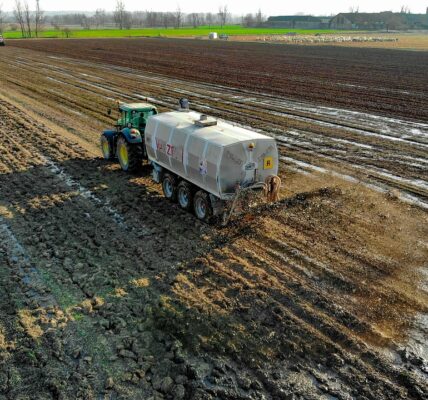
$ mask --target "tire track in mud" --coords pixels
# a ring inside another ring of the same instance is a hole
[[[19,317],[16,311],[17,307],[21,306],[26,298],[22,290],[20,290],[18,284],[19,280],[12,272],[12,268],[16,268],[16,264],[19,263],[19,255],[12,243],[4,241],[12,238],[9,230],[1,219],[0,236],[2,240],[0,243],[0,289],[2,294],[2,298],[0,302],[0,313],[1,317],[0,328],[0,392],[4,398],[16,398],[19,392],[17,389],[17,383],[21,381],[23,376],[27,376],[29,380],[33,379],[37,382],[40,378],[40,370],[32,368],[32,362],[26,354],[32,354],[32,340],[30,336],[26,334],[23,327],[20,323]]]
[[[39,166],[43,171],[39,173],[31,171],[28,177],[24,176],[25,172],[20,173],[24,175],[19,175],[15,182],[13,178],[8,180],[8,184],[17,183],[16,188],[24,187],[24,194],[21,198],[19,210],[24,213],[22,217],[24,220],[19,224],[25,226],[25,231],[38,232],[37,237],[42,231],[42,240],[39,239],[33,236],[29,241],[39,243],[43,245],[51,241],[53,237],[45,232],[49,231],[49,227],[53,227],[52,235],[53,233],[57,237],[59,232],[56,232],[58,228],[56,225],[52,225],[50,221],[43,218],[43,211],[40,212],[42,219],[37,218],[37,215],[31,215],[25,207],[32,199],[36,194],[44,194],[45,190],[38,191],[33,189],[33,191],[29,190],[35,182],[40,182],[44,185],[46,185],[45,181],[50,179],[52,187],[48,191],[54,193],[61,190],[61,186],[66,186],[65,190],[69,189],[70,184],[64,184],[64,180],[57,176],[60,171],[57,169],[52,170],[52,164],[50,161],[46,166],[40,165]],[[53,259],[54,264],[63,262],[65,263],[63,268],[56,272],[56,277],[53,269],[45,268],[54,276],[49,279],[53,279],[58,282],[64,282],[64,272],[68,272],[71,278],[71,279],[66,280],[68,293],[73,292],[70,286],[76,285],[74,289],[75,293],[73,297],[79,299],[84,299],[87,297],[92,299],[93,295],[90,288],[85,283],[80,281],[72,274],[81,273],[84,271],[76,271],[70,270],[70,266],[65,264],[69,264],[71,259],[77,259],[79,258],[77,254],[71,255],[73,258],[64,258],[61,254],[54,254],[64,251],[64,245],[55,246],[53,240],[47,253],[51,252],[57,257]],[[81,201],[77,201],[76,210],[70,209],[69,211],[71,215],[77,211],[79,214],[90,215],[89,212],[93,215],[97,215],[97,210]],[[67,240],[72,239],[73,234],[79,235],[84,233],[78,231],[88,231],[88,229],[83,229],[85,225],[81,225],[81,229],[76,229],[75,223],[73,223],[73,217],[67,221],[71,224],[65,227],[67,229]],[[7,199],[8,195],[15,195],[6,190],[5,189],[2,193],[3,200]],[[26,137],[27,143],[23,142],[19,143],[21,145],[27,145],[31,146],[31,139],[34,139],[34,135],[30,135],[33,136],[30,140]],[[37,250],[38,246],[31,246],[33,250],[37,249],[33,252],[34,258],[41,258],[37,256],[38,252]],[[84,190],[82,198],[86,199],[93,200],[92,196],[84,196],[88,192]],[[106,229],[109,225],[108,221],[101,222],[101,225]],[[45,257],[40,257],[47,259],[52,262],[51,256],[50,258],[48,254],[45,254]],[[99,224],[94,221],[85,221],[86,224],[96,223],[97,226]],[[128,279],[129,270],[122,273]],[[17,222],[18,216],[15,216],[13,221],[14,226]],[[40,156],[41,161],[45,161],[45,156]],[[22,161],[15,163],[23,167]],[[55,215],[59,218],[64,212],[60,211],[59,215]],[[46,207],[53,207],[47,201]],[[70,238],[68,232],[73,232]],[[61,239],[65,240],[64,234],[62,234],[63,238]],[[98,285],[98,289],[102,289],[102,287]],[[69,299],[65,299],[61,302],[65,302]],[[126,265],[122,265],[121,270]],[[12,204],[16,202],[13,199]],[[53,171],[54,177],[51,176]],[[15,192],[14,188],[11,192]],[[80,251],[77,247],[76,251]],[[47,138],[43,138],[42,143],[45,139]],[[12,109],[11,111],[17,111]],[[29,239],[27,235],[27,240]]]
[[[48,71],[60,74],[64,77],[72,77],[77,79],[82,84],[86,84],[93,88],[97,88],[105,90],[115,94],[123,96],[123,91],[114,91],[111,85],[101,84],[98,82],[94,85],[83,79],[82,76],[78,76],[69,71],[68,73],[60,72],[55,68],[52,71],[52,66],[47,64],[40,63],[41,66]],[[156,77],[156,78],[149,78],[154,81],[158,84],[162,82],[162,88],[171,90],[171,82],[183,85],[183,82],[165,78]],[[124,68],[113,67],[113,70],[122,71],[122,75],[127,77],[131,79],[134,78],[139,77],[143,79],[149,79],[148,76],[137,75],[131,70]],[[231,105],[236,104],[241,104],[245,107],[251,107],[251,102],[255,99],[249,98],[245,99],[241,97],[237,96],[233,96],[234,102],[229,102],[225,99],[224,100]],[[90,63],[85,63],[68,60],[68,62],[64,60],[67,64],[77,65],[81,64],[90,66]],[[235,93],[225,87],[222,93],[214,92],[216,96],[224,96],[224,91]],[[318,117],[317,121],[327,122],[333,122],[331,119],[323,120],[322,113]],[[298,115],[303,117],[310,118],[312,115],[301,111]],[[203,86],[194,84],[193,85],[201,90],[206,90],[210,85]],[[338,123],[335,119],[334,123],[339,125],[341,127],[347,127],[345,122]],[[370,133],[376,133],[376,131],[366,127],[365,132]],[[99,69],[111,70],[111,67],[106,67],[98,66]],[[208,96],[199,94],[197,96],[205,99],[209,98]],[[175,101],[175,96],[168,99],[174,101],[169,105],[173,105]],[[276,103],[278,103],[273,107],[280,107],[280,103],[277,99]],[[65,84],[71,84],[64,81],[57,81],[57,82]],[[315,107],[310,109],[312,113],[316,111]],[[196,93],[188,91],[189,92],[180,92],[186,94]],[[248,92],[254,96],[258,96],[259,94]],[[351,127],[357,129],[361,127],[353,125]],[[264,102],[260,101],[260,99],[256,98],[258,102],[263,104]],[[27,64],[28,67],[34,67],[33,65]],[[266,104],[267,106],[272,107],[272,104]],[[74,86],[78,87],[83,88],[82,86],[76,85]],[[190,83],[186,83],[187,87]],[[214,100],[221,100],[219,98]],[[86,73],[84,76],[88,76]],[[178,90],[177,88],[172,90]],[[424,124],[418,124],[422,126]],[[351,114],[356,114],[355,112]],[[360,131],[364,132],[364,130]],[[393,121],[392,119],[389,120]]]
[[[292,265],[294,270],[298,265],[289,258],[285,261],[281,255],[271,251],[271,243],[256,236],[251,241],[250,249],[238,242],[216,257],[208,257],[210,267],[215,271],[216,276],[222,276],[235,283],[240,280],[249,292],[255,289],[266,294],[265,298],[269,298],[269,307],[275,311],[265,309],[257,313],[263,326],[268,314],[273,315],[272,319],[277,322],[279,314],[293,324],[293,329],[303,332],[308,343],[322,343],[323,352],[318,348],[305,347],[306,354],[314,352],[313,358],[323,365],[327,362],[323,355],[330,354],[326,357],[336,357],[339,363],[335,369],[336,377],[350,386],[355,379],[390,382],[395,380],[400,373],[374,354],[368,355],[367,350],[361,341],[355,338],[351,331],[367,331],[371,328],[344,310],[332,305],[336,300],[333,296],[329,298],[317,287],[317,282],[304,274],[291,274],[295,278],[290,280],[289,271],[284,271],[285,265]],[[404,395],[398,384],[388,395],[383,388],[378,391],[389,398],[398,398]],[[284,336],[281,328],[277,329],[272,322],[267,325],[276,332],[278,336]],[[416,384],[411,377],[402,376],[402,380],[407,380],[407,386],[411,387]],[[347,369],[340,368],[340,364],[350,366],[354,372],[349,375]],[[365,389],[360,389],[358,395],[374,395]],[[326,292],[339,286],[336,277],[335,286],[322,288]],[[283,344],[290,341],[288,334],[283,339]],[[252,303],[245,305],[240,304],[241,308],[250,308]],[[423,393],[421,387],[414,393]],[[272,331],[264,336],[271,337]],[[288,275],[284,280],[283,272]],[[380,370],[384,376],[379,376]],[[298,348],[296,342],[294,349]],[[260,276],[265,278],[260,281]]]
[[[275,95],[285,95],[298,99],[362,110],[377,111],[394,115],[399,114],[407,117],[420,115],[426,120],[423,108],[425,98],[420,98],[420,93],[425,93],[426,79],[424,74],[423,61],[426,57],[421,53],[367,49],[359,49],[280,46],[254,43],[214,43],[202,41],[163,39],[164,40],[146,39],[72,40],[67,42],[51,40],[48,44],[41,41],[21,41],[13,44],[18,47],[42,50],[60,57],[65,55],[98,63],[108,62],[121,67],[132,66],[136,69],[165,74],[172,74],[177,78],[204,83],[209,82],[227,86],[237,86],[244,89],[255,89],[261,92],[266,91]],[[387,87],[395,91],[379,92],[379,87]],[[365,73],[370,66],[370,74]],[[400,71],[398,79],[396,71]],[[413,91],[419,95],[414,97]],[[266,59],[270,61],[267,66]]]
[[[362,122],[358,113],[350,113],[346,116],[344,122],[328,114],[328,109],[323,109],[312,118],[313,107],[303,106],[303,111],[297,109],[295,104],[292,111],[286,100],[283,105],[278,99],[267,100],[258,94],[249,92],[250,98],[236,96],[236,92],[226,88],[221,92],[213,85],[196,84],[153,75],[140,75],[127,68],[95,66],[90,63],[68,59],[54,60],[62,65],[62,72],[45,62],[37,62],[37,67],[26,62],[26,67],[37,73],[37,68],[43,68],[50,74],[57,74],[60,78],[57,83],[73,86],[77,91],[84,90],[95,95],[101,90],[103,99],[107,90],[111,95],[127,99],[133,96],[123,94],[135,92],[136,82],[143,82],[145,93],[163,99],[154,102],[174,108],[175,96],[171,92],[183,95],[180,90],[172,86],[185,87],[195,95],[195,108],[203,112],[207,101],[210,105],[209,110],[213,114],[247,124],[250,117],[252,125],[270,131],[289,136],[292,132],[284,132],[284,126],[299,127],[291,130],[299,133],[299,137],[294,140],[287,139],[287,144],[280,141],[280,145],[285,145],[288,156],[325,167],[327,172],[346,169],[346,174],[379,186],[383,190],[397,188],[404,193],[403,199],[409,202],[423,200],[428,196],[425,189],[418,183],[418,178],[424,177],[425,168],[411,161],[412,157],[424,157],[424,150],[413,147],[419,144],[412,140],[423,140],[408,135],[404,138],[399,137],[389,129],[396,125],[400,129],[406,127],[406,131],[424,129],[422,125],[403,121],[395,121],[390,118],[383,118],[379,128],[370,127],[376,123],[370,120],[367,126],[359,126]],[[83,113],[94,109],[93,105],[79,99],[70,103],[71,107],[79,109]],[[109,71],[109,82],[98,76],[97,69]],[[370,154],[358,148],[359,142],[366,143],[371,147]],[[333,140],[346,137],[349,143],[338,143]],[[362,173],[354,168],[355,164],[364,165]],[[90,74],[77,71],[80,69],[91,68]],[[382,124],[390,124],[387,132],[381,128]],[[289,120],[290,112],[297,113],[294,119]],[[400,151],[397,150],[396,142],[400,140]],[[352,123],[346,122],[348,118],[355,118]],[[392,175],[386,177],[382,170]],[[403,179],[408,179],[411,183],[405,183]],[[300,124],[306,125],[302,131]],[[373,158],[373,152],[379,155]],[[78,70],[71,70],[70,66]],[[119,77],[113,79],[114,74]],[[306,158],[301,157],[306,153]]]
[[[155,243],[144,245],[141,241],[135,245],[128,243],[126,237],[136,232],[118,233],[95,206],[86,202],[93,199],[78,192],[71,199],[67,197],[57,204],[52,204],[52,198],[36,203],[35,198],[41,196],[54,197],[51,193],[66,193],[71,187],[58,173],[63,171],[52,167],[51,162],[43,164],[47,156],[36,156],[42,163],[28,171],[25,170],[25,162],[16,160],[13,167],[21,167],[17,177],[12,172],[2,177],[14,188],[2,191],[2,201],[9,204],[9,211],[14,214],[11,224],[19,235],[23,235],[23,230],[36,233],[24,237],[30,253],[43,267],[48,283],[52,285],[63,309],[75,319],[70,328],[65,328],[64,337],[73,334],[78,338],[80,333],[75,320],[86,320],[84,308],[92,321],[89,328],[101,345],[96,345],[91,339],[87,345],[77,338],[74,348],[61,349],[61,333],[50,338],[58,345],[60,361],[64,360],[63,370],[53,374],[50,384],[52,393],[67,393],[76,395],[75,377],[70,380],[62,375],[77,363],[77,378],[95,375],[94,365],[91,369],[86,361],[93,358],[97,363],[108,362],[101,357],[108,354],[110,361],[117,352],[120,360],[125,360],[132,368],[114,364],[123,375],[131,374],[130,381],[138,384],[133,390],[134,396],[142,395],[146,396],[156,388],[173,393],[174,398],[182,398],[187,391],[192,391],[191,381],[187,377],[187,363],[181,354],[176,361],[162,358],[173,342],[164,332],[153,332],[155,324],[150,320],[147,327],[143,324],[141,337],[150,336],[150,348],[144,348],[144,341],[129,337],[132,331],[123,329],[132,321],[135,330],[146,321],[141,316],[152,318],[150,308],[144,313],[146,306],[139,304],[142,294],[130,282],[134,276],[136,281],[147,266],[147,257],[154,249],[163,250],[163,246]],[[56,145],[50,147],[49,136],[38,132],[30,132],[25,125],[27,136],[17,143],[22,147],[34,146],[59,162],[70,156],[60,150],[66,148],[59,138],[55,139]],[[77,395],[87,398],[102,390],[104,383],[97,381],[83,386],[83,392]],[[172,263],[152,260],[151,270],[155,270],[155,276],[149,280],[156,282],[155,277],[166,268],[170,269]],[[111,345],[97,331],[98,326],[105,327],[116,336]],[[105,272],[101,270],[99,249],[111,259]],[[133,290],[135,298],[127,304],[116,303],[116,296],[128,296]],[[149,304],[156,306],[158,293],[144,296]],[[158,382],[176,377],[177,382],[170,384],[167,390]],[[72,385],[70,392],[59,383],[63,378]],[[129,383],[122,388],[114,386],[119,393],[129,391]],[[99,236],[92,231],[101,225],[104,231]],[[171,364],[166,372],[158,367],[166,362]],[[35,182],[41,182],[43,187],[35,189],[31,186]],[[79,240],[84,240],[86,249],[76,245]],[[138,389],[146,373],[148,378],[142,388]],[[126,322],[120,314],[133,316]],[[106,241],[107,248],[95,242]],[[91,215],[89,220],[77,215]],[[155,362],[152,353],[157,355],[159,363]],[[90,346],[95,346],[97,353],[92,352]],[[106,371],[99,375],[97,379],[102,379]],[[158,227],[159,235],[165,227]],[[16,130],[10,125],[8,132]],[[63,347],[72,346],[67,341]],[[41,383],[46,385],[46,380],[42,378]],[[120,312],[114,313],[116,305]],[[155,383],[150,384],[152,375]],[[8,109],[12,112],[17,112],[12,108]],[[63,230],[58,224],[64,224]],[[102,308],[106,300],[106,309]],[[175,351],[180,351],[180,345]],[[90,278],[89,271],[93,274]]]
[[[324,272],[314,284],[312,277],[299,274],[291,283],[280,274],[282,270],[292,269],[296,262],[287,263],[275,253],[279,245],[264,231],[255,236],[258,226],[239,224],[223,231],[203,226],[175,206],[160,199],[157,188],[147,176],[130,177],[118,171],[117,167],[89,157],[83,150],[31,121],[21,121],[16,108],[6,105],[3,121],[8,121],[1,137],[7,151],[0,154],[0,163],[7,162],[1,174],[2,200],[10,203],[14,217],[10,219],[15,236],[23,238],[28,252],[50,275],[49,283],[56,289],[54,294],[71,293],[71,298],[60,296],[62,306],[72,313],[74,321],[66,323],[63,336],[55,334],[48,340],[69,370],[75,368],[77,375],[68,378],[61,367],[49,368],[51,374],[40,381],[49,387],[49,393],[67,393],[76,397],[78,382],[84,381],[84,391],[78,395],[84,398],[103,392],[105,378],[112,372],[101,363],[107,360],[117,371],[111,391],[144,395],[162,393],[166,397],[180,398],[177,393],[193,398],[278,398],[294,394],[318,398],[333,396],[340,398],[363,395],[375,399],[400,398],[423,398],[427,390],[415,364],[407,365],[410,372],[379,355],[356,339],[360,330],[369,330],[363,321],[350,319],[353,310],[334,305],[346,289],[358,283],[359,275],[346,277],[352,281],[343,287],[343,280],[337,279],[331,286],[339,292],[327,297],[316,286],[326,278]],[[289,213],[296,218],[294,224],[301,227],[290,239],[280,237],[293,248],[301,238],[303,246],[313,245],[319,237],[312,224],[298,218],[306,201],[297,200],[297,211],[290,205]],[[126,232],[90,198],[83,196],[73,182],[89,190],[120,213],[129,228]],[[95,336],[101,345],[91,352],[94,341],[79,339],[82,330]],[[313,208],[327,209],[322,193],[313,196]],[[359,267],[359,252],[349,248],[349,255]],[[73,179],[71,187],[61,175],[62,171]],[[140,232],[140,221],[150,228],[150,232]],[[336,265],[339,278],[347,265]],[[61,380],[70,383],[69,392],[59,384]],[[7,142],[9,132],[18,132],[16,138]],[[271,229],[278,229],[276,220],[270,220]],[[258,254],[248,254],[258,244]],[[314,266],[308,263],[306,269],[313,272]],[[204,255],[215,253],[207,262]],[[282,217],[281,224],[293,222]],[[300,251],[315,257],[303,247]],[[45,162],[52,159],[56,168]],[[333,268],[335,259],[327,261]],[[352,346],[357,356],[348,350]],[[55,358],[51,350],[48,358]]]

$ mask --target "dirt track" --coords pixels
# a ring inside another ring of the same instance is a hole
[[[356,114],[247,93],[146,73],[136,74],[126,69],[63,58],[39,57],[42,53],[6,48],[7,56],[0,59],[0,284],[3,295],[0,306],[0,399],[31,398],[133,399],[146,398],[315,399],[426,399],[428,394],[426,340],[427,290],[421,286],[427,255],[427,215],[425,209],[399,201],[398,196],[423,206],[426,201],[426,126],[422,122]],[[129,176],[99,158],[96,147],[99,130],[112,123],[102,112],[115,99],[135,98],[137,93],[153,98],[162,109],[172,107],[176,97],[190,94],[194,107],[277,135],[283,150],[282,176],[286,182],[281,203],[273,209],[264,209],[221,230],[203,225],[163,199],[148,175]],[[388,195],[370,190],[366,185],[390,190]]]

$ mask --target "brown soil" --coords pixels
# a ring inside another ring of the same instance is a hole
[[[428,76],[425,69],[428,64],[428,52],[417,53],[363,48],[311,47],[267,45],[260,43],[214,42],[190,40],[158,39],[92,39],[74,40],[32,40],[11,42],[11,46],[46,51],[57,54],[133,68],[145,71],[155,72],[204,83],[214,83],[238,88],[255,90],[323,104],[374,112],[381,112],[389,115],[428,120]]]
[[[425,399],[428,395],[426,358],[416,350],[426,347],[426,330],[418,321],[427,314],[428,294],[423,287],[427,256],[427,212],[415,205],[426,201],[426,156],[423,113],[413,121],[334,113],[258,93],[255,87],[251,93],[176,78],[175,70],[159,75],[101,64],[8,47],[0,57],[0,360],[0,399],[354,399]],[[116,99],[138,100],[137,94],[152,97],[161,110],[172,108],[179,95],[190,96],[194,108],[275,134],[284,158],[280,173],[284,183],[279,204],[259,208],[222,229],[202,224],[163,198],[146,169],[139,175],[128,175],[100,158],[97,150],[99,131],[113,122],[103,111]],[[411,195],[414,203],[404,203],[398,198]],[[369,184],[389,191],[385,194],[368,188]],[[359,182],[343,180],[345,174]]]

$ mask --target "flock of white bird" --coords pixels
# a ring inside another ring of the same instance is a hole
[[[330,36],[332,35],[324,36],[298,36],[276,35],[272,35],[268,36],[257,37],[257,41],[269,42],[274,42],[301,43],[332,43],[355,42],[398,42],[399,38],[387,37],[374,37],[362,36],[358,37],[354,36]]]

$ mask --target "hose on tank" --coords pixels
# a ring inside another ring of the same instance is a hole
[[[279,200],[279,193],[281,185],[281,180],[278,176],[274,175],[269,175],[265,180],[265,185],[264,194],[268,202],[275,202]]]

